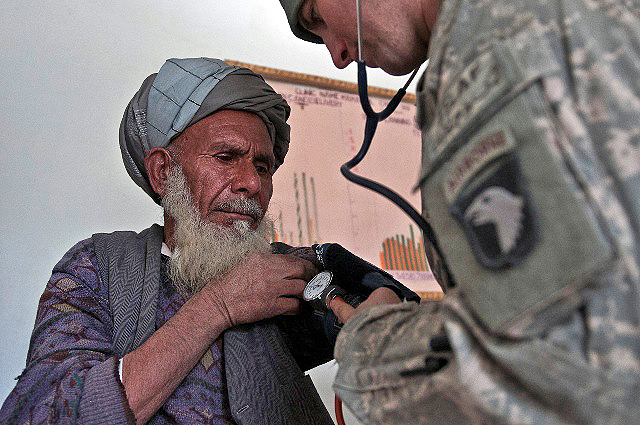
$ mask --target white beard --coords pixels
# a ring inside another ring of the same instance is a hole
[[[174,247],[169,266],[169,275],[176,289],[185,299],[192,296],[208,283],[218,278],[244,260],[249,252],[257,252],[270,253],[271,249],[267,233],[271,228],[271,220],[266,216],[255,199],[239,198],[225,204],[228,209],[262,218],[254,231],[246,220],[236,220],[231,227],[212,223],[202,219],[195,207],[182,170],[179,166],[174,166],[167,182],[167,192],[162,201],[163,208],[175,221],[173,236]]]

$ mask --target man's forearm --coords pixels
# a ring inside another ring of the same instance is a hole
[[[306,282],[316,271],[312,263],[292,256],[254,253],[249,255],[245,261],[215,281],[206,285],[180,308],[178,312],[138,348],[125,356],[123,360],[123,383],[128,401],[138,423],[145,423],[171,395],[215,340],[227,329],[236,324],[249,323],[283,314],[295,314],[299,312],[300,298]]]
[[[212,300],[211,288],[205,287],[182,306],[178,312],[139,347],[124,357],[122,379],[129,404],[139,424],[144,423],[162,406],[211,345],[229,326],[228,316]]]

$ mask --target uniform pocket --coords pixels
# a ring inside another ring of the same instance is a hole
[[[540,85],[543,78],[558,73],[560,68],[545,39],[531,39],[529,52],[525,42],[496,43],[458,74],[444,91],[431,127],[425,134],[424,158],[420,184],[423,195],[423,207],[427,211],[455,280],[478,318],[490,329],[497,332],[506,332],[509,327],[588,284],[590,277],[604,268],[613,258],[613,249],[600,223],[599,213],[588,200],[574,174],[570,156],[563,154],[564,136],[554,124],[554,118],[541,93]]]

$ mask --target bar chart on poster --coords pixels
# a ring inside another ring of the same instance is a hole
[[[307,246],[316,243],[337,242],[355,254],[385,270],[425,299],[441,299],[442,293],[429,268],[424,252],[424,243],[421,231],[405,213],[381,195],[347,181],[340,172],[340,167],[357,153],[362,142],[365,119],[354,84],[247,64],[241,64],[262,74],[272,87],[285,97],[291,108],[291,142],[285,162],[276,172],[273,179],[274,191],[268,214],[273,220],[273,239],[290,245]],[[420,211],[420,196],[412,191],[419,172],[421,152],[420,135],[415,123],[415,98],[409,94],[393,114],[379,125],[368,154],[352,171],[381,183],[397,192]],[[370,100],[375,111],[385,108],[392,91],[370,88]]]

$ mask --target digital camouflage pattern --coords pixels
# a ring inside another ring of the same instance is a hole
[[[340,366],[333,388],[359,419],[368,424],[637,424],[640,411],[640,7],[638,0],[443,0],[429,50],[430,62],[418,88],[418,119],[423,135],[423,162],[420,182],[424,205],[456,284],[441,302],[375,307],[352,318],[339,335],[334,354]]]

